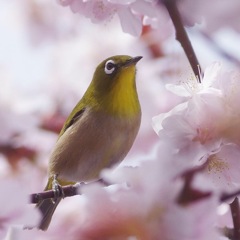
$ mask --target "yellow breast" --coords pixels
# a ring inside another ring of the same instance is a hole
[[[121,116],[133,117],[140,113],[140,106],[136,89],[135,76],[135,70],[133,70],[134,66],[121,70],[123,71],[116,80],[116,82],[113,86],[110,92],[104,97],[102,105],[103,105],[106,111],[112,114],[118,115]]]

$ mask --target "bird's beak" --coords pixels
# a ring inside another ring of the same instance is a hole
[[[133,58],[132,58],[128,60],[121,65],[124,67],[128,67],[132,65],[135,65],[138,61],[142,59],[142,56],[138,56]]]

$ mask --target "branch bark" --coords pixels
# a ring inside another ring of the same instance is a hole
[[[53,190],[49,190],[42,192],[38,193],[34,193],[30,195],[30,203],[36,204],[43,200],[51,198],[55,198],[55,194]],[[76,195],[78,195],[80,191],[80,186],[81,188],[82,184],[77,184],[73,185],[70,185],[61,187],[64,194],[64,197],[70,197]]]
[[[232,203],[230,205],[231,212],[232,216],[233,224],[233,239],[235,240],[239,240],[240,238],[240,208],[238,198],[236,197]]]
[[[169,14],[175,28],[176,34],[176,38],[180,43],[183,48],[191,66],[195,76],[196,76],[198,82],[201,82],[201,68],[191,43],[186,32],[179,12],[176,4],[176,0],[159,0],[159,4],[160,3],[164,4]]]
[[[60,198],[64,197],[69,197],[82,194],[81,193],[81,187],[87,184],[85,183],[83,182],[72,185],[64,186],[61,187],[61,188],[63,195],[64,196],[59,196]],[[30,203],[35,204],[36,204],[43,200],[52,198],[55,199],[56,197],[56,193],[52,190],[48,190],[46,191],[42,191],[44,192],[30,194]],[[88,184],[92,184],[97,182],[103,185],[103,186],[107,186],[111,185],[107,182],[101,179],[98,180],[93,182],[88,183]]]

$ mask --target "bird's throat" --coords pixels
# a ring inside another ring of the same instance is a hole
[[[125,70],[124,74],[121,74],[121,75],[116,81],[111,90],[105,97],[103,106],[104,106],[106,111],[112,114],[120,116],[133,117],[140,113],[140,106],[136,89],[135,78],[135,71],[133,75],[133,72],[131,68]]]

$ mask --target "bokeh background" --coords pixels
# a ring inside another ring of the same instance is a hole
[[[152,128],[152,116],[168,111],[177,103],[182,100],[166,90],[165,83],[178,83],[193,77],[193,73],[180,45],[175,39],[173,26],[170,19],[165,18],[160,26],[155,29],[145,26],[140,37],[135,37],[123,32],[118,18],[114,16],[109,20],[100,24],[95,24],[80,14],[73,14],[68,7],[63,7],[55,1],[31,0],[18,1],[14,0],[1,0],[0,5],[0,178],[1,208],[7,205],[12,206],[5,209],[7,218],[0,214],[0,236],[4,237],[7,233],[4,229],[11,222],[18,224],[21,218],[13,214],[18,207],[16,199],[25,199],[26,194],[42,191],[47,181],[47,168],[48,158],[62,126],[69,113],[83,94],[91,80],[95,68],[101,61],[110,56],[120,54],[135,56],[142,55],[143,59],[138,63],[137,83],[143,118],[139,134],[133,148],[122,164],[129,166],[136,166],[139,161],[155,154],[155,147],[158,141],[158,137]],[[226,67],[237,68],[240,54],[239,41],[239,34],[235,31],[224,26],[210,34],[211,39],[201,31],[201,23],[187,29],[192,43],[203,69],[217,59],[223,61]],[[66,199],[56,212],[56,218],[50,231],[54,232],[56,225],[63,224],[61,218],[66,212],[69,216],[74,210],[73,206],[75,199]],[[23,216],[31,222],[31,215]],[[226,52],[235,59],[226,58]]]

